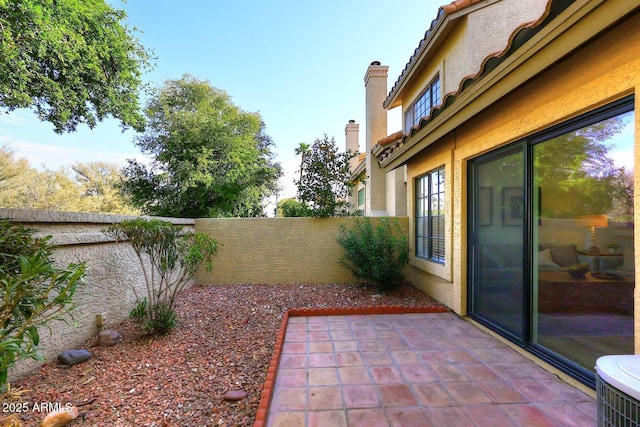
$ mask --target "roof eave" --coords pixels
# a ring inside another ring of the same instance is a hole
[[[467,88],[454,95],[452,103],[441,110],[437,116],[428,122],[426,126],[414,132],[403,140],[403,144],[378,163],[386,169],[394,169],[405,163],[420,150],[436,141],[470,118],[513,90],[524,81],[535,76],[554,63],[625,15],[631,12],[637,7],[630,2],[608,2],[604,0],[551,0],[548,9],[555,3],[569,3],[566,7],[524,43],[511,53],[498,65],[486,74],[475,81]],[[579,22],[598,7],[607,7],[611,12],[608,16],[613,17],[607,22],[594,18]],[[580,22],[580,26],[568,36],[560,37],[568,30]],[[529,61],[530,57],[544,50],[544,54],[537,61]],[[509,78],[517,68],[520,74],[517,78]],[[519,32],[528,28],[520,28],[513,33],[513,38],[517,37]],[[462,81],[461,88],[466,83]]]

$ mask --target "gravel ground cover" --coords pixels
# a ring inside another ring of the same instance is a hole
[[[440,306],[435,300],[408,284],[381,295],[370,288],[354,284],[302,285],[301,284],[276,285],[195,286],[180,294],[177,310],[180,324],[170,333],[160,337],[144,336],[130,320],[110,327],[122,335],[124,341],[113,347],[99,347],[93,339],[76,348],[87,348],[94,356],[86,362],[70,367],[49,363],[31,375],[10,385],[20,395],[13,400],[27,410],[18,416],[22,426],[38,426],[51,405],[74,404],[81,413],[69,426],[249,426],[253,423],[283,314],[290,308],[343,307],[381,305]],[[240,401],[225,401],[224,394],[231,390],[243,390],[249,395]],[[5,409],[0,415],[0,427],[3,418],[9,415]]]

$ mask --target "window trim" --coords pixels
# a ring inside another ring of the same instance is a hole
[[[430,116],[432,109],[441,104],[441,85],[440,74],[436,72],[436,74],[420,94],[415,99],[405,113],[405,118],[404,122],[405,128],[405,132],[418,125],[421,119]],[[428,94],[429,105],[425,109],[424,113],[421,113],[419,117],[416,117],[416,107],[420,104],[427,105],[426,99]]]
[[[414,232],[414,255],[417,259],[444,266],[447,258],[446,237],[447,239],[446,225],[447,217],[446,180],[445,165],[440,166],[414,178],[414,213],[415,217]],[[442,233],[433,233],[433,220],[427,221],[429,230],[423,229],[421,235],[419,231],[419,224],[426,218],[433,218],[438,217],[438,222],[442,222],[441,227]],[[442,207],[442,211],[435,216],[431,208],[432,204],[427,201],[436,196]],[[434,175],[439,179],[437,193],[432,192]],[[419,253],[419,247],[424,247],[427,253]],[[439,249],[434,249],[434,243],[440,242]],[[426,192],[424,191],[420,192],[419,188],[426,188]],[[421,184],[426,177],[426,182],[423,187]],[[421,209],[422,205],[426,207],[426,212]],[[424,243],[419,245],[421,238]],[[436,253],[440,255],[433,255]]]

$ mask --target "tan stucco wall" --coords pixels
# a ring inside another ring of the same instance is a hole
[[[214,260],[214,271],[208,272],[202,267],[196,277],[196,283],[203,285],[239,284],[323,283],[342,282],[352,282],[356,280],[350,272],[338,263],[343,251],[336,240],[339,234],[339,226],[344,223],[349,229],[357,218],[314,218],[198,219],[195,225],[197,231],[207,233],[222,243]],[[402,230],[407,231],[408,218],[398,218]],[[372,218],[374,225],[378,219]]]
[[[414,283],[459,313],[466,314],[466,213],[467,160],[498,147],[513,142],[616,100],[637,92],[640,82],[640,17],[635,16],[575,53],[567,59],[551,68],[462,125],[440,142],[428,148],[409,162],[409,205],[413,199],[411,191],[414,177],[445,163],[447,179],[451,178],[450,189],[452,208],[447,219],[452,228],[447,250],[452,249],[454,255],[440,274],[431,266],[413,266],[425,273],[412,273]],[[638,111],[639,100],[636,95],[636,113],[635,156],[637,168],[640,149],[640,115]],[[636,327],[636,337],[640,336],[640,290],[636,287],[635,301]],[[636,224],[640,216],[640,199],[635,197]],[[635,173],[635,194],[640,194],[640,177]],[[640,230],[635,228],[635,247],[640,248]],[[450,167],[446,165],[446,151],[451,151],[453,155]],[[640,271],[640,257],[636,255],[636,282]],[[408,207],[409,216],[413,215],[412,206]],[[517,78],[517,71],[509,77]],[[636,343],[637,353],[640,348]]]
[[[130,245],[126,243],[116,243],[102,233],[102,230],[112,224],[131,217],[116,215],[71,213],[47,211],[0,209],[0,218],[8,218],[28,228],[38,230],[36,236],[52,235],[51,243],[54,247],[53,254],[56,268],[65,268],[69,263],[85,261],[88,267],[83,286],[77,290],[74,299],[77,309],[72,313],[77,326],[58,322],[51,325],[52,334],[45,328],[40,331],[41,342],[39,348],[46,361],[53,361],[60,352],[73,348],[97,333],[96,314],[107,313],[105,328],[112,327],[127,318],[136,301],[135,291],[142,297],[146,292],[139,261]],[[39,364],[33,361],[27,361],[20,364],[10,373],[11,377],[19,376],[34,369]],[[191,229],[195,220],[163,218]]]
[[[434,53],[433,57],[407,89],[403,97],[403,114],[439,72],[440,78],[442,95],[457,92],[461,81],[466,77],[477,73],[486,57],[490,54],[500,52],[506,48],[511,35],[519,25],[536,20],[544,13],[547,0],[502,0],[496,3],[491,3],[467,14],[451,25],[455,26],[440,49]]]

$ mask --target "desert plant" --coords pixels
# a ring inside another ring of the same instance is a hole
[[[407,236],[400,229],[397,220],[393,221],[386,217],[380,218],[378,224],[374,226],[368,217],[361,219],[357,219],[353,227],[349,230],[344,224],[340,226],[340,234],[337,240],[346,252],[340,260],[340,264],[347,268],[358,278],[363,280],[369,285],[375,285],[379,291],[385,291],[401,283],[404,279],[402,270],[409,260],[409,249]]]
[[[124,221],[106,228],[105,233],[119,241],[129,241],[139,259],[146,285],[146,297],[142,299],[138,296],[137,306],[131,313],[131,317],[138,321],[149,334],[163,334],[169,332],[177,323],[175,312],[176,297],[195,275],[200,265],[204,263],[207,270],[212,270],[212,258],[218,248],[218,241],[203,233],[186,231],[180,226],[163,220],[138,218]]]
[[[0,391],[6,388],[9,370],[17,361],[29,358],[41,360],[41,356],[37,350],[40,339],[38,328],[50,327],[50,323],[56,320],[67,321],[67,315],[75,308],[72,298],[86,271],[86,265],[82,263],[72,263],[65,269],[53,268],[52,252],[48,237],[38,238],[34,237],[34,231],[7,220],[0,220]]]

